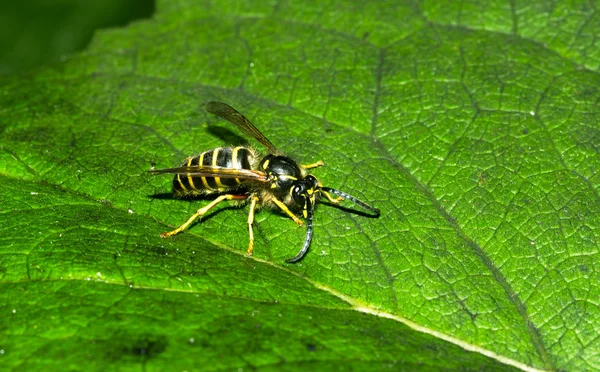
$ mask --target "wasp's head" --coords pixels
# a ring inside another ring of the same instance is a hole
[[[292,198],[296,206],[303,208],[303,214],[304,218],[307,218],[310,209],[314,206],[316,201],[317,195],[320,191],[319,184],[318,180],[312,175],[308,175],[305,177],[295,182],[291,190]],[[307,203],[308,200],[311,203]]]
[[[316,178],[311,175],[307,176],[294,182],[290,191],[293,202],[298,208],[302,208],[304,217],[307,219],[307,232],[304,244],[302,248],[295,257],[285,260],[289,263],[294,263],[300,261],[308,251],[312,239],[313,227],[313,212],[315,204],[318,198],[323,195],[328,199],[330,203],[335,204],[339,203],[342,199],[347,199],[362,207],[373,214],[373,217],[379,217],[380,213],[379,209],[370,206],[350,195],[344,192],[334,189],[322,186]],[[338,195],[338,199],[333,199],[330,194]]]

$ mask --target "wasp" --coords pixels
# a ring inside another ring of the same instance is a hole
[[[301,227],[305,223],[296,215],[300,212],[307,222],[307,230],[304,243],[297,255],[285,261],[289,263],[296,263],[304,257],[310,246],[313,234],[313,217],[315,204],[323,195],[331,204],[337,204],[346,199],[372,213],[373,217],[379,217],[381,211],[344,192],[324,186],[306,170],[325,165],[322,161],[307,165],[301,165],[281,152],[245,117],[229,105],[219,102],[209,102],[206,106],[207,112],[214,114],[232,123],[245,133],[259,142],[269,153],[262,157],[259,152],[249,147],[221,147],[206,151],[197,156],[188,157],[181,167],[149,170],[154,174],[175,174],[173,181],[173,192],[175,197],[181,197],[214,194],[218,196],[207,205],[200,209],[183,224],[174,230],[162,233],[160,237],[169,237],[179,233],[218,204],[226,200],[250,203],[248,218],[249,240],[247,255],[251,255],[254,248],[253,221],[256,209],[264,206],[282,211]]]

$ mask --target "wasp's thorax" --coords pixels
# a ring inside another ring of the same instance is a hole
[[[314,206],[319,183],[315,177],[311,175],[306,175],[306,172],[299,166],[297,162],[286,156],[269,154],[261,162],[259,166],[266,173],[269,178],[269,186],[274,195],[288,205],[300,209],[306,209],[306,198],[309,198]]]
[[[293,160],[288,157],[279,155],[275,155],[269,154],[260,163],[259,168],[264,171],[269,179],[269,186],[276,197],[283,199],[289,195],[289,191],[295,182],[303,178],[303,173],[298,164]]]

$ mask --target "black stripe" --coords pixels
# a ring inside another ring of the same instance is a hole
[[[216,165],[221,167],[228,168],[232,168],[232,148],[228,147],[225,147],[220,149],[217,156],[217,160]]]
[[[204,153],[203,164],[204,165],[208,166],[212,166],[212,160],[213,154],[216,149],[215,150],[211,150]],[[216,182],[213,177],[205,177],[210,188],[211,189],[217,189],[217,185]]]
[[[173,182],[173,187],[175,191],[180,192],[188,192],[193,189],[192,188],[189,184],[187,177],[188,176],[175,175]]]
[[[173,181],[173,188],[176,193],[187,193],[194,189],[195,188],[192,188],[188,181],[187,176],[177,175],[175,175]],[[187,160],[181,165],[183,166],[187,166],[188,164],[188,160]]]
[[[188,191],[189,189],[194,190],[198,190],[195,186],[194,182],[193,177],[180,175],[180,179],[182,179],[185,177],[186,183],[190,185],[189,186]],[[195,158],[189,158],[188,162],[186,162],[185,166],[190,166],[192,163],[194,159]]]
[[[229,147],[221,148],[217,155],[217,160],[216,165],[227,168],[233,168],[232,158],[233,148]],[[232,187],[237,185],[235,179],[231,178],[221,178],[220,180],[221,184],[227,187]]]
[[[251,153],[248,149],[244,148],[240,148],[238,151],[238,155],[237,159],[239,163],[235,165],[236,168],[247,169],[251,169],[251,165],[250,161],[251,157]]]
[[[190,186],[195,190],[200,190],[205,189],[202,182],[201,177],[194,176],[190,177],[192,178],[193,188],[191,184]],[[189,166],[194,166],[198,165],[200,156],[195,156],[197,157],[192,158],[190,164],[189,162]],[[186,179],[188,178],[187,176]]]
[[[175,193],[177,194],[185,192],[181,186],[181,185],[176,174],[173,179],[172,186]]]

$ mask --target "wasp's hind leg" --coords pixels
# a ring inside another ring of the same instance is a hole
[[[315,163],[310,164],[306,165],[301,165],[302,168],[307,169],[315,168],[317,167],[324,166],[324,162],[321,160],[320,160]]]
[[[175,235],[179,233],[189,226],[196,218],[201,218],[205,214],[211,209],[221,202],[225,200],[236,200],[245,199],[248,197],[245,195],[236,195],[226,194],[218,197],[209,204],[204,207],[200,209],[182,225],[173,231],[162,233],[159,235],[164,238]]]
[[[249,239],[249,243],[247,253],[248,256],[252,255],[254,246],[253,225],[255,206],[256,208],[256,202],[260,199],[257,197],[252,195],[250,207],[250,211],[248,217]]]

